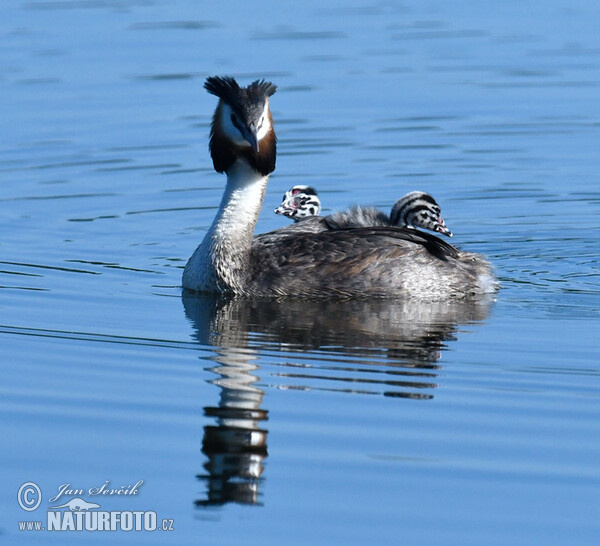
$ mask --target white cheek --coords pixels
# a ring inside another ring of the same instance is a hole
[[[262,118],[263,122],[261,127],[257,134],[257,140],[259,141],[263,139],[267,134],[270,130],[271,126],[269,118],[269,107],[267,102],[263,111]]]
[[[230,106],[224,103],[222,110],[222,127],[225,134],[229,139],[237,145],[242,146],[251,146],[248,142],[242,135],[238,129],[232,124],[231,117],[233,112]]]

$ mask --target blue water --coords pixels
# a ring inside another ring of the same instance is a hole
[[[67,541],[196,544],[598,544],[600,477],[600,226],[600,37],[600,6],[583,0],[509,3],[388,2],[206,3],[158,0],[5,1],[0,26],[0,210],[0,309],[2,480],[0,539],[8,544]],[[225,184],[214,171],[207,150],[208,128],[216,100],[201,88],[206,75],[229,74],[246,83],[263,76],[280,87],[271,102],[279,142],[277,171],[272,176],[257,231],[264,232],[287,224],[272,212],[288,187],[306,182],[318,188],[326,213],[358,202],[388,209],[403,193],[420,188],[434,194],[458,247],[487,255],[503,285],[495,300],[475,304],[240,302],[181,295],[181,270],[213,219]],[[152,511],[172,523],[173,531],[19,531],[18,521],[46,521],[48,509],[73,497],[50,501],[64,484],[109,511]],[[23,483],[35,482],[43,493],[39,509],[26,513],[16,500]],[[143,479],[135,495],[91,496],[89,488],[132,486]]]

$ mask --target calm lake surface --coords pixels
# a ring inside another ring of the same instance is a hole
[[[2,480],[0,538],[6,544],[71,541],[194,544],[598,544],[600,537],[600,37],[600,4],[587,1],[457,2],[241,2],[217,3],[163,0],[8,0],[0,20],[0,80],[2,116],[0,127],[0,308]],[[279,141],[278,167],[271,179],[257,233],[287,225],[273,210],[292,184],[314,184],[328,213],[358,202],[388,209],[403,193],[420,188],[435,195],[458,247],[485,254],[493,263],[503,286],[496,299],[468,304],[240,302],[181,295],[181,270],[214,218],[226,180],[213,171],[207,148],[209,122],[217,100],[201,88],[206,75],[231,74],[245,84],[263,76],[280,86],[271,103]],[[19,521],[43,521],[74,496],[99,504],[104,511],[152,511],[172,523],[172,532],[19,531]],[[24,482],[34,482],[43,493],[37,511],[20,508],[17,493]],[[92,496],[89,488],[135,486],[137,494]],[[65,483],[71,492],[51,502]]]

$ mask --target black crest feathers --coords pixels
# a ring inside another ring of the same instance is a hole
[[[239,102],[251,101],[258,102],[263,102],[266,98],[271,96],[278,90],[276,85],[263,79],[255,81],[245,88],[240,87],[236,80],[232,77],[228,76],[213,76],[206,79],[204,86],[207,91],[223,100],[229,104],[234,105]]]
[[[234,78],[226,76],[225,77],[216,76],[212,77],[208,77],[204,84],[205,89],[210,93],[228,102],[235,99],[239,95],[240,87]]]

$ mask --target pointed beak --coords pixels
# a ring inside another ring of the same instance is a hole
[[[298,204],[296,200],[291,197],[281,203],[274,211],[277,214],[282,214],[286,216],[298,209]]]
[[[247,126],[249,127],[244,127],[244,131],[243,136],[251,146],[254,151],[258,153],[259,151],[259,142],[257,136],[258,130],[253,125]]]
[[[434,230],[449,237],[453,236],[452,232],[448,229],[442,217],[439,217],[437,223]]]

